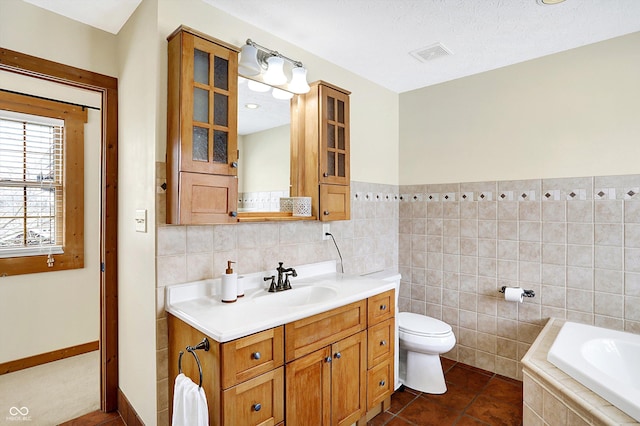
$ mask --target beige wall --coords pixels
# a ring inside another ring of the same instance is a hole
[[[100,112],[89,109],[89,120],[85,132],[85,268],[78,270],[0,278],[0,335],[5,343],[0,346],[0,363],[98,340],[99,331],[99,212]],[[32,55],[109,74],[114,74],[112,63],[103,56],[94,54],[97,49],[107,53],[114,52],[115,37],[44,11],[21,1],[5,0],[0,3],[0,46]],[[100,95],[5,72],[0,74],[0,84],[2,88],[95,106],[100,106]],[[25,37],[25,33],[34,34],[44,33],[47,37]]]
[[[145,0],[138,8],[118,35],[119,93],[119,182],[118,240],[119,366],[119,386],[146,425],[155,425],[157,420],[156,393],[156,349],[155,316],[156,309],[155,270],[155,229],[153,225],[148,225],[148,233],[135,232],[135,212],[139,209],[147,209],[147,223],[155,224],[155,161],[157,137],[157,114],[159,75],[156,45],[157,27],[157,2]]]
[[[0,46],[50,60],[112,76],[118,74],[115,59],[115,36],[34,6],[20,0],[1,0],[0,5]]]
[[[199,0],[183,0],[179,2],[170,0],[159,0],[159,18],[160,42],[163,59],[166,63],[166,37],[181,24],[185,25],[237,46],[241,46],[249,38],[303,62],[308,69],[308,81],[323,80],[351,91],[351,179],[357,181],[393,184],[398,184],[398,95],[333,64],[319,58],[293,45],[214,8]],[[164,142],[158,144],[158,158],[164,158],[165,152]],[[163,93],[167,93],[163,85]]]
[[[640,106],[640,32],[626,36],[469,77],[401,94],[400,99],[400,184],[440,183],[637,173],[640,150],[640,121],[637,116]]]
[[[239,164],[239,192],[276,191],[289,189],[290,179],[290,126],[286,125],[241,137],[243,146],[239,146],[240,153]]]

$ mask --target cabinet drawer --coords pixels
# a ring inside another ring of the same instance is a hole
[[[373,296],[368,299],[368,325],[371,326],[394,317],[395,307],[395,290],[390,290],[383,293]]]
[[[222,424],[226,426],[249,425],[275,425],[284,420],[284,366],[269,372],[226,390],[222,392],[223,420]]]
[[[392,394],[394,386],[393,387],[394,379],[393,358],[388,358],[387,360],[368,370],[367,403],[367,409],[371,409],[375,405],[383,401]]]
[[[348,305],[290,323],[285,325],[285,357],[287,362],[331,344],[341,339],[366,329],[366,299]]]
[[[283,339],[284,333],[283,327],[281,326],[222,344],[222,388],[225,389],[252,378],[284,364],[284,343]]]
[[[368,368],[371,368],[385,360],[393,357],[394,353],[395,323],[395,319],[390,319],[370,327],[368,328]]]

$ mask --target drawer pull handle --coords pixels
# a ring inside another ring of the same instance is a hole
[[[341,354],[342,353],[338,352],[334,355],[337,359],[341,358]]]
[[[332,358],[330,357],[326,357],[325,360],[325,362],[329,363],[332,362]]]
[[[381,346],[386,346],[387,343],[386,340],[382,340],[380,343]]]
[[[252,406],[252,408],[255,412],[256,410],[256,412],[261,410],[261,408],[262,408],[260,403],[257,403]]]
[[[262,357],[261,356],[260,352],[254,352],[254,354],[253,352],[251,356],[253,360],[258,360]]]
[[[382,304],[384,305],[380,305],[380,310],[386,310],[387,306],[386,304]]]
[[[381,380],[379,383],[379,386],[383,387],[383,385],[384,387],[386,383],[385,380]]]

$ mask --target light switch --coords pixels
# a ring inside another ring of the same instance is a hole
[[[147,231],[147,210],[145,209],[139,209],[141,210],[136,210],[135,215],[135,228],[136,232],[141,232],[146,233]]]

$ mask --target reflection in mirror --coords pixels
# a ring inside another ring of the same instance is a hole
[[[261,92],[249,89],[249,82],[253,86],[257,83],[239,76],[238,93],[238,174],[239,212],[280,212],[280,197],[289,197],[290,187],[290,101],[286,99],[276,99],[272,93],[272,88],[264,85],[267,91]]]

